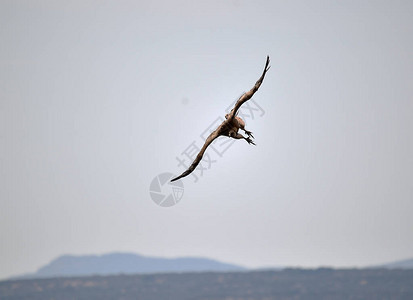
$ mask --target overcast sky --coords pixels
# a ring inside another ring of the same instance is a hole
[[[291,266],[364,266],[413,257],[413,6],[411,1],[175,1],[0,1],[0,236],[0,278],[33,271],[61,254],[100,254],[117,251],[164,257],[201,256],[250,267]],[[150,182],[159,174],[166,172],[177,174],[184,170],[177,160],[192,142],[202,146],[201,134],[219,117],[223,117],[228,106],[255,83],[263,69],[266,55],[270,55],[272,66],[254,100],[263,109],[245,121],[256,138],[257,147],[238,140],[219,158],[210,148],[209,155],[215,160],[203,174],[196,169],[197,183],[192,175],[183,179],[185,195],[176,206],[165,208],[153,203],[149,193]]]

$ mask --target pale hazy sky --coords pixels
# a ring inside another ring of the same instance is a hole
[[[413,256],[413,3],[408,1],[187,1],[0,1],[0,179],[0,278],[33,271],[61,254],[100,254],[117,250],[164,257],[203,256],[250,267],[289,266],[365,266]],[[185,193],[180,203],[170,208],[159,207],[149,197],[149,185],[155,176],[164,172],[180,173],[176,158],[193,141],[200,142],[200,134],[243,92],[252,87],[262,71],[266,55],[270,55],[272,68],[254,98],[266,114],[246,122],[256,139],[257,147],[238,140],[195,184],[190,176],[184,179]]]

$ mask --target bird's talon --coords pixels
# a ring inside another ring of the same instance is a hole
[[[255,138],[252,133],[253,132],[249,131],[245,130],[245,133],[250,137]]]
[[[256,145],[251,139],[250,137],[248,137],[247,136],[246,141],[250,144]]]

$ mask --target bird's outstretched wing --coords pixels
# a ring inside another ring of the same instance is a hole
[[[236,116],[237,112],[243,103],[244,103],[250,99],[259,88],[262,83],[266,73],[270,68],[269,64],[270,62],[269,56],[267,56],[267,58],[264,70],[261,76],[257,81],[254,86],[251,90],[245,93],[239,98],[234,107],[228,115],[228,119],[232,119]]]
[[[219,132],[222,126],[222,123],[219,127],[208,136],[202,148],[193,162],[188,169],[179,176],[175,178],[172,179],[171,182],[175,181],[192,173],[197,166],[201,160],[207,148],[216,138],[220,136]]]

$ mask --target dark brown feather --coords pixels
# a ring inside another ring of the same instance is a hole
[[[236,116],[239,109],[242,105],[243,104],[250,99],[259,88],[261,85],[267,72],[270,68],[269,64],[270,62],[269,56],[267,56],[266,64],[265,65],[264,70],[261,76],[257,81],[254,86],[251,90],[245,93],[239,98],[234,107],[231,111],[228,116],[228,119],[232,119]]]
[[[203,156],[207,148],[214,140],[220,136],[221,129],[223,126],[225,122],[224,122],[214,131],[207,137],[203,146],[195,159],[188,169],[179,176],[175,178],[172,179],[171,182],[175,181],[192,173],[194,169],[195,169],[202,159]]]

